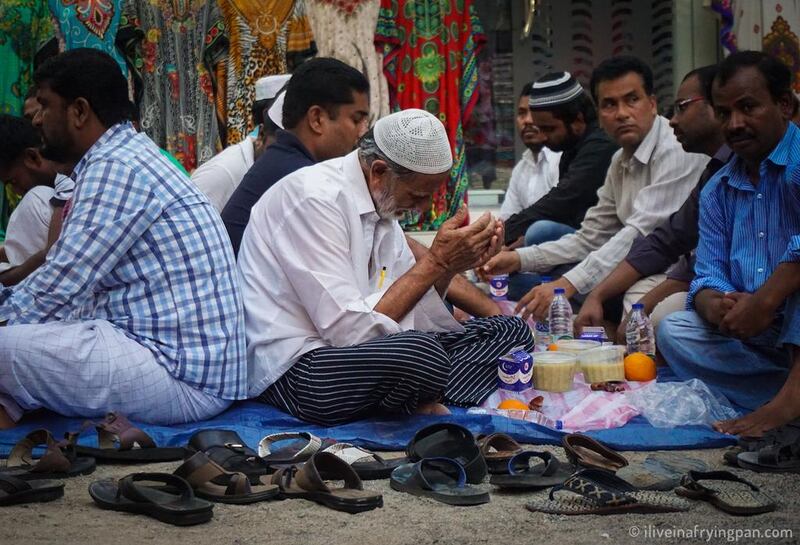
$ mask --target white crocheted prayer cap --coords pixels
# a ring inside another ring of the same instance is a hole
[[[285,90],[279,94],[270,107],[267,113],[270,120],[277,125],[279,128],[284,129],[282,120],[284,100],[286,94]]]
[[[270,75],[258,79],[255,85],[255,101],[275,98],[278,93],[281,89],[291,77],[291,74],[281,74],[279,75]]]
[[[453,164],[451,147],[445,127],[437,117],[426,111],[418,109],[407,109],[389,115],[378,120],[374,127],[375,142],[380,150],[392,161],[414,172],[425,174],[439,174],[449,171]]]

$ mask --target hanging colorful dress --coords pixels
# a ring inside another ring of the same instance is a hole
[[[62,50],[66,50],[78,48],[94,48],[109,54],[116,60],[123,74],[127,77],[128,73],[128,68],[125,60],[115,43],[121,15],[122,0],[49,0],[49,6],[58,24],[58,32]]]
[[[373,122],[389,113],[389,95],[387,82],[383,70],[383,55],[374,47],[374,39],[380,4],[374,0],[306,0],[306,6],[319,56],[333,57],[361,71],[368,79],[370,86],[370,117]]]
[[[418,218],[409,219],[404,228],[411,230],[435,230],[462,205],[468,185],[468,174],[466,168],[463,126],[469,119],[477,98],[478,75],[476,57],[486,39],[471,0],[382,0],[375,41],[384,54],[384,71],[389,84],[391,109],[423,108],[439,117],[447,129],[454,152],[454,165],[448,182],[435,193],[430,208]]]
[[[225,100],[217,102],[227,127],[227,145],[239,143],[254,127],[250,108],[255,100],[255,82],[263,76],[286,73],[290,70],[287,58],[312,54],[313,35],[305,11],[303,0],[218,0],[230,41],[228,58],[225,62],[224,83],[220,81],[220,87],[225,89]]]
[[[121,44],[141,90],[140,111],[140,128],[161,147],[169,151],[190,172],[217,153],[220,148],[219,129],[215,111],[214,73],[224,60],[226,50],[225,29],[216,0],[125,0],[118,40]]]
[[[57,48],[51,15],[46,3],[41,0],[0,0],[0,114],[21,115],[25,96],[31,86],[34,68],[48,52],[57,53]],[[5,240],[5,231],[10,211],[9,198],[4,187],[0,187],[0,241]]]

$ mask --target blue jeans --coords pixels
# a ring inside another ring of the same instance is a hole
[[[731,401],[751,411],[772,400],[786,380],[791,363],[789,351],[785,345],[800,345],[800,296],[795,295],[788,302],[782,324],[778,322],[761,334],[743,341],[723,334],[714,326],[704,320],[694,311],[684,311],[671,314],[662,321],[658,329],[657,340],[660,352],[673,372],[680,380],[701,379],[713,392],[723,394]]]
[[[567,225],[547,220],[539,220],[528,227],[525,236],[525,246],[537,245],[546,242],[556,240],[567,234],[573,233],[575,229]],[[541,283],[541,276],[537,273],[523,273],[510,274],[508,298],[513,301],[517,301],[533,288]],[[567,271],[563,271],[558,274],[553,274],[554,279]]]

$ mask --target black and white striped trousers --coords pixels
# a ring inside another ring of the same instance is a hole
[[[323,347],[303,355],[282,377],[259,396],[260,400],[282,409],[303,420],[322,425],[335,425],[382,413],[412,414],[418,403],[442,400],[446,404],[468,406],[480,404],[496,389],[497,359],[517,346],[532,352],[534,343],[530,328],[518,317],[496,316],[471,320],[463,324],[466,331],[462,333],[427,333],[409,331],[375,339],[359,345],[344,347]]]

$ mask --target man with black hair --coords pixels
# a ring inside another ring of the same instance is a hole
[[[603,61],[592,73],[591,90],[598,108],[600,123],[621,148],[613,156],[603,185],[598,192],[598,204],[588,210],[579,230],[554,241],[502,253],[492,259],[484,268],[487,274],[519,271],[560,272],[556,267],[568,265],[570,269],[555,281],[537,286],[520,299],[516,309],[523,317],[534,316],[540,319],[547,314],[556,288],[563,288],[568,298],[588,293],[613,270],[624,257],[637,237],[647,234],[685,201],[705,166],[707,157],[697,154],[689,154],[683,151],[669,126],[668,120],[658,115],[651,69],[639,59],[631,56],[618,56]]]
[[[53,210],[50,202],[54,192],[53,187],[57,166],[40,155],[41,137],[28,119],[9,115],[0,115],[0,141],[3,145],[0,149],[0,181],[9,186],[22,198],[10,216],[5,242],[0,248],[0,284],[8,286],[18,283],[43,263],[49,244],[48,238]]]
[[[717,72],[717,64],[691,70],[684,78],[677,92],[670,125],[684,150],[691,153],[703,153],[711,158],[691,194],[682,207],[645,237],[637,238],[625,259],[587,297],[576,320],[576,332],[587,326],[614,325],[605,323],[603,305],[608,301],[624,294],[629,300],[628,307],[635,302],[643,303],[655,326],[668,314],[684,309],[689,284],[694,278],[694,251],[697,245],[699,196],[706,183],[730,158],[732,151],[725,143],[720,123],[716,118],[711,103],[711,84]],[[625,320],[623,316],[616,333],[617,342],[624,343]]]
[[[597,202],[597,190],[602,184],[611,158],[618,147],[598,125],[596,111],[591,99],[576,80],[567,72],[549,73],[536,81],[532,87],[528,103],[533,124],[540,129],[546,148],[562,153],[558,167],[558,183],[541,198],[507,220],[506,225],[506,244],[511,245],[523,237],[525,247],[557,239],[579,227],[587,210]]]
[[[44,157],[67,165],[77,186],[60,236],[43,265],[16,287],[0,289],[0,338],[0,426],[11,426],[26,411],[44,407],[67,416],[98,417],[114,409],[140,421],[167,424],[200,420],[212,417],[247,394],[243,314],[233,256],[218,214],[189,179],[163,157],[158,148],[146,135],[136,132],[128,120],[130,113],[126,82],[113,58],[99,50],[82,48],[67,51],[44,62],[34,74],[40,108],[32,122],[42,133]]]
[[[736,404],[755,412],[739,419],[716,424],[718,431],[755,437],[800,417],[800,190],[800,129],[789,121],[792,109],[791,72],[781,61],[762,52],[744,51],[732,54],[721,63],[712,88],[713,106],[727,141],[735,156],[709,181],[700,198],[700,234],[696,257],[696,277],[690,287],[687,305],[691,310],[674,313],[661,322],[658,332],[659,350],[670,367],[681,380],[698,378]]]
[[[518,101],[516,116],[516,122],[520,137],[526,148],[521,158],[512,171],[505,197],[498,217],[505,220],[532,205],[549,192],[558,182],[558,165],[561,153],[553,151],[545,145],[546,138],[533,121],[529,101],[533,85],[533,81],[524,85]]]
[[[369,82],[361,72],[336,59],[323,57],[309,60],[297,68],[286,86],[282,122],[285,130],[278,131],[275,143],[266,150],[247,173],[229,199],[221,214],[235,252],[238,254],[242,236],[249,219],[251,208],[271,186],[288,174],[317,162],[345,155],[354,149],[359,139],[366,131],[369,118]]]
[[[255,100],[251,110],[257,135],[248,135],[241,142],[231,145],[198,167],[191,175],[191,179],[207,196],[216,209],[221,213],[231,196],[239,185],[247,172],[268,146],[275,142],[278,127],[267,115],[267,111],[290,77],[288,74],[266,76],[257,80],[255,88]]]

